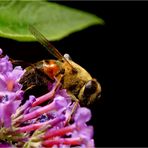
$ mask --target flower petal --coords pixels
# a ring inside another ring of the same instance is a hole
[[[3,118],[5,127],[10,127],[11,123],[11,115],[15,113],[17,109],[21,102],[22,101],[17,100],[19,101],[10,101],[4,104],[3,111]]]
[[[90,120],[91,118],[91,112],[88,108],[84,107],[79,107],[77,110],[76,115],[75,113],[74,119],[75,121],[80,123],[84,123]]]

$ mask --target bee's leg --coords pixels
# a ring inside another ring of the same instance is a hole
[[[57,78],[56,76],[56,84],[55,85],[49,93],[48,91],[48,93],[37,98],[36,97],[36,101],[32,104],[32,106],[36,106],[42,103],[44,103],[44,102],[49,100],[50,101],[53,99],[57,89],[60,85],[61,80],[63,76],[61,73],[60,76],[59,74]]]
[[[74,101],[74,105],[68,118],[66,121],[65,125],[67,125],[70,121],[77,108],[79,104],[79,100],[72,94],[70,94],[71,99]]]
[[[34,84],[31,85],[25,89],[23,89],[24,93],[24,96],[21,102],[21,106],[22,105],[26,102],[27,99],[28,101],[29,94],[28,96],[28,91],[29,91],[35,87],[37,85],[32,85]]]
[[[63,77],[63,74],[59,74],[56,78],[56,82],[57,81],[55,86],[53,90],[54,94],[56,90],[60,84]]]
[[[33,88],[34,87],[36,86],[34,85],[30,85],[29,87],[24,90],[24,92],[25,92]]]

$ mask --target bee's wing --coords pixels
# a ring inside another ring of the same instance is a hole
[[[30,31],[41,44],[54,56],[58,59],[62,59],[63,57],[59,51],[44,37],[34,26],[30,25],[29,24],[29,29]]]
[[[54,56],[57,58],[57,59],[66,61],[70,66],[74,69],[73,67],[63,55],[62,57],[62,55],[48,40],[44,37],[45,36],[41,34],[34,26],[30,25],[29,24],[29,29],[30,31],[36,38],[47,50],[48,51]]]

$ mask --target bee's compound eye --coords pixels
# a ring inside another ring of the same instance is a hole
[[[69,54],[65,53],[67,54],[64,54],[64,57],[68,60],[72,60]]]
[[[91,80],[87,82],[85,86],[84,94],[85,96],[89,96],[95,93],[97,88],[97,85],[95,81]]]
[[[87,82],[85,84],[82,88],[79,93],[79,99],[83,105],[88,106],[94,102],[96,100],[97,100],[98,95],[100,95],[101,91],[101,87],[97,80],[95,79],[91,79],[93,80],[90,80]]]

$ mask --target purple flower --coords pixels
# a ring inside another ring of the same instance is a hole
[[[59,129],[54,129],[56,128],[50,129],[49,129],[43,137],[43,139],[45,139],[43,143],[43,146],[48,146],[50,147],[54,145],[59,145],[64,144],[63,147],[64,145],[75,146],[75,145],[80,146],[85,148],[90,147],[94,147],[93,132],[93,127],[91,126],[87,126],[86,122],[90,120],[91,116],[90,110],[86,108],[84,108],[78,107],[78,108],[74,116],[74,120],[75,122],[71,125],[65,126],[67,127],[62,127]],[[68,136],[68,138],[60,138],[63,137],[64,136]],[[60,137],[58,138],[56,137]],[[53,138],[54,137],[56,138]]]
[[[19,100],[15,101],[8,101],[5,103],[0,103],[0,123],[5,125],[3,126],[5,127],[10,127],[11,125],[11,118],[12,114],[14,114],[19,106],[21,102],[22,101]]]
[[[76,110],[72,116],[71,115],[75,103],[71,99],[66,90],[67,89],[61,89],[61,85],[56,78],[54,83],[49,83],[48,88],[49,88],[49,92],[37,98],[34,96],[30,95],[27,101],[23,105],[21,104],[23,99],[24,91],[22,90],[22,86],[19,82],[25,71],[19,66],[13,68],[12,64],[9,60],[9,56],[0,56],[0,147],[13,147],[12,143],[17,147],[50,147],[55,148],[59,147],[64,148],[79,146],[83,148],[94,147],[93,132],[93,127],[86,124],[91,118],[91,113],[89,109],[82,107],[78,105]],[[71,121],[67,124],[69,117],[71,117]],[[0,48],[0,55],[2,54],[2,50]],[[49,103],[44,104],[48,101]]]
[[[43,107],[41,107],[27,114],[25,114],[21,120],[21,122],[22,122],[32,119],[36,118],[40,116],[45,113],[47,113],[54,110],[57,111],[61,109],[66,106],[67,106],[67,104],[66,100],[62,97],[58,96],[60,97],[55,97],[55,98],[52,103],[48,104]]]
[[[9,58],[10,57],[6,56],[0,59],[0,73],[2,73],[2,74],[10,71],[14,68],[13,67],[10,61],[8,61]]]
[[[12,71],[10,71],[6,72],[2,74],[0,74],[0,90],[3,91],[7,91],[5,90],[10,91],[14,91],[14,92],[22,88],[22,85],[18,83],[19,81],[19,80],[23,74],[24,72],[20,66],[15,67]]]
[[[13,148],[13,146],[5,142],[6,143],[0,143],[0,148]]]
[[[1,56],[3,52],[1,48],[0,49],[0,54]]]
[[[24,72],[20,66],[16,67],[13,69],[12,63],[9,61],[9,57],[8,56],[4,56],[6,57],[0,58],[0,123],[4,125],[4,127],[10,127],[11,125],[11,115],[15,113],[17,108],[18,108],[21,103],[21,99],[23,98],[23,92],[21,89],[22,86],[18,82]],[[0,50],[1,55],[2,54],[2,50]]]
[[[7,56],[2,57],[4,58],[0,58],[0,73],[2,74],[7,72],[12,71],[13,67],[10,61],[9,62],[9,57]],[[1,56],[3,52],[1,48],[0,51],[0,56]]]
[[[80,107],[76,110],[78,111],[75,113],[74,119],[77,123],[82,124],[86,123],[87,122],[91,119],[91,113],[89,109],[84,107]]]
[[[13,65],[12,64],[9,60],[9,58],[10,57],[6,56],[2,58],[0,58],[0,91],[14,91],[14,92],[20,89],[21,89],[22,85],[21,87],[21,84],[17,83],[19,82],[19,80],[23,74],[24,74],[25,70],[22,70],[21,66],[18,66],[13,69]],[[0,55],[2,54],[2,50],[0,48]]]

